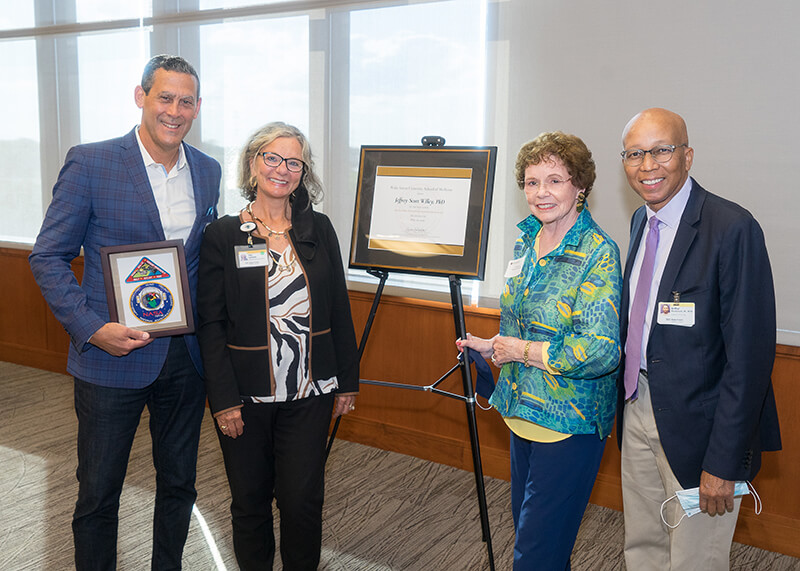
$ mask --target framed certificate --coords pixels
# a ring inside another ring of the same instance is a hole
[[[349,266],[362,269],[377,268],[403,272],[436,275],[455,275],[466,278],[483,279],[484,274],[490,209],[496,159],[496,147],[396,147],[362,146]]]
[[[183,242],[179,240],[166,241],[107,247],[100,248],[101,260],[111,321],[118,322],[130,328],[149,332],[153,337],[159,337],[192,333],[194,329],[194,323]]]

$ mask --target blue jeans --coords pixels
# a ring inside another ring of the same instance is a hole
[[[145,405],[149,411],[153,461],[156,472],[156,488],[152,566],[154,570],[180,569],[183,549],[187,537],[192,507],[196,498],[195,481],[198,444],[201,423],[205,408],[205,391],[203,382],[192,363],[182,337],[175,337],[171,341],[166,361],[159,375],[151,385],[141,389],[123,389],[104,387],[76,379],[74,386],[75,407],[78,420],[78,472],[79,490],[72,524],[75,546],[76,570],[116,570],[116,554],[119,501],[133,440]]]
[[[571,436],[563,441],[552,443],[531,442],[520,437],[511,432],[511,485],[512,513],[516,532],[513,571],[527,571],[533,569],[544,571],[562,571],[570,569],[570,557],[583,515],[590,496],[606,443],[595,434]]]

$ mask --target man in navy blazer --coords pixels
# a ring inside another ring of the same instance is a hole
[[[71,337],[67,370],[75,379],[75,406],[78,419],[78,498],[72,522],[77,569],[115,569],[119,501],[131,446],[144,406],[148,407],[153,459],[157,471],[152,569],[179,569],[196,492],[194,487],[200,425],[204,411],[205,395],[198,344],[194,335],[153,338],[148,334],[110,321],[100,257],[100,247],[179,239],[183,239],[193,308],[201,240],[205,226],[216,218],[221,172],[218,162],[183,141],[200,109],[199,78],[190,64],[177,56],[156,56],[150,60],[134,93],[137,106],[142,109],[141,124],[121,138],[73,147],[68,153],[30,259],[31,269],[53,313]],[[84,249],[84,270],[81,285],[72,271],[70,263]]]
[[[619,376],[618,436],[622,452],[622,480],[625,523],[625,556],[628,569],[728,569],[730,547],[741,501],[734,493],[735,481],[752,481],[760,467],[760,452],[780,449],[781,443],[771,378],[776,342],[775,298],[770,266],[762,230],[748,210],[706,191],[688,175],[694,158],[682,117],[664,109],[647,109],[630,120],[623,133],[623,164],[630,187],[646,201],[633,215],[621,306],[621,338],[627,342]],[[676,491],[698,488],[700,513],[681,520],[684,511],[675,497]],[[641,312],[635,316],[639,296]],[[653,248],[649,263],[647,250]]]

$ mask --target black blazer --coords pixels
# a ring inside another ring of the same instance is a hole
[[[205,369],[205,379],[210,408],[214,414],[241,406],[241,395],[271,395],[268,310],[269,306],[265,267],[236,269],[234,247],[247,244],[247,234],[239,229],[242,221],[238,216],[226,216],[207,226],[200,254],[198,297],[199,326],[198,333]],[[293,215],[293,228],[288,232],[306,277],[311,304],[310,377],[314,380],[326,379],[336,375],[339,383],[338,394],[358,393],[359,377],[359,360],[339,244],[330,221],[324,214],[314,212],[309,208],[297,216]],[[254,242],[264,244],[264,238],[254,231]]]
[[[761,450],[779,450],[781,445],[778,421],[771,378],[776,342],[775,300],[771,270],[762,230],[750,213],[736,204],[708,192],[692,179],[692,189],[664,270],[656,302],[672,301],[674,292],[680,293],[680,301],[695,303],[695,324],[691,327],[659,325],[654,311],[646,355],[651,399],[662,446],[674,474],[684,488],[698,487],[702,470],[726,480],[752,480],[761,466]],[[627,336],[631,270],[646,222],[645,206],[634,212],[631,225],[631,239],[626,263],[621,310],[621,340]],[[624,407],[624,355],[619,370],[617,432],[621,446]]]

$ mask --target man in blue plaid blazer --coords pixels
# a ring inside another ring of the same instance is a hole
[[[75,406],[78,419],[78,498],[73,518],[76,568],[81,569],[115,569],[119,501],[132,443],[144,406],[148,407],[153,459],[157,471],[152,569],[179,569],[196,492],[194,486],[200,425],[204,411],[205,396],[198,345],[194,335],[153,338],[148,334],[110,321],[99,251],[101,247],[183,238],[193,309],[200,245],[204,227],[216,218],[221,172],[218,162],[183,141],[200,109],[199,78],[189,62],[175,56],[156,56],[146,65],[141,84],[135,88],[135,100],[142,113],[141,124],[121,138],[73,147],[68,153],[30,259],[31,269],[51,309],[71,337],[67,371],[75,377]],[[84,272],[80,286],[69,264],[84,248]]]

